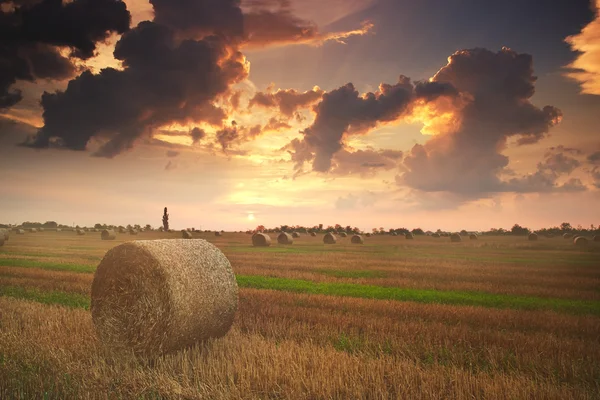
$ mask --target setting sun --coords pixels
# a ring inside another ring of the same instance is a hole
[[[249,221],[253,221],[255,218],[254,214],[252,213],[248,214],[248,217],[247,217]]]

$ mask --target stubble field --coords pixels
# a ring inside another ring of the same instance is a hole
[[[74,232],[43,232],[14,235],[0,250],[0,398],[125,398],[246,399],[413,398],[592,399],[600,397],[600,247],[596,244],[585,250],[575,248],[571,240],[542,238],[537,242],[528,242],[526,237],[481,237],[477,240],[451,244],[449,239],[418,236],[413,240],[388,236],[366,237],[364,245],[350,245],[350,238],[340,238],[337,245],[323,245],[321,236],[296,238],[292,246],[251,247],[249,235],[226,233],[221,238],[208,233],[194,234],[217,245],[230,260],[240,285],[239,308],[233,327],[226,337],[153,361],[113,357],[96,339],[89,310],[89,295],[94,269],[107,250],[125,241],[180,237],[180,233],[147,232],[134,236],[122,234],[113,241],[100,241],[100,232],[78,237]]]

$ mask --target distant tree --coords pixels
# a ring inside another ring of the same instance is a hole
[[[142,230],[140,225],[139,224],[135,224],[133,227],[135,230],[140,231]]]
[[[572,228],[571,224],[567,222],[563,222],[562,224],[561,222],[560,229],[562,231],[571,231],[572,229]]]
[[[150,224],[146,224],[144,228],[145,231],[150,231],[152,230],[152,226]]]
[[[521,225],[515,224],[511,229],[512,230],[510,232],[514,235],[526,235],[530,233],[530,230],[527,228],[519,226]]]
[[[57,228],[58,226],[58,224],[56,222],[52,221],[48,221],[43,224],[44,229],[45,228]]]
[[[168,231],[169,229],[169,215],[167,211],[167,207],[164,208],[164,213],[162,219],[163,227],[164,231]]]
[[[463,230],[460,231],[460,235],[462,236],[466,236],[468,233],[467,231],[463,229]]]
[[[416,228],[412,230],[412,233],[415,235],[423,235],[426,233],[420,228]]]

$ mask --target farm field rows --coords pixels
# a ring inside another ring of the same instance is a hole
[[[417,237],[410,242],[402,237],[380,236],[366,238],[365,245],[351,245],[348,237],[333,245],[323,245],[320,237],[301,236],[291,246],[251,247],[249,235],[226,233],[221,238],[205,233],[194,235],[216,244],[230,260],[240,286],[239,309],[232,330],[225,337],[152,362],[114,357],[97,342],[89,311],[89,295],[94,270],[106,251],[124,241],[180,237],[180,233],[146,232],[138,236],[118,235],[114,241],[101,241],[99,232],[77,237],[74,232],[44,232],[11,237],[0,250],[0,398],[187,398],[522,398],[591,399],[600,396],[600,254],[598,246],[583,250],[575,248],[570,240],[557,238],[528,242],[524,237],[481,237],[476,241],[451,242],[446,238]]]

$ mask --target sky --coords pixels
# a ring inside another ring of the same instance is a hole
[[[246,230],[261,225],[351,225],[366,230],[377,227],[434,230],[485,230],[518,224],[535,229],[569,223],[586,227],[600,222],[600,0],[513,1],[441,0],[153,0],[0,0],[0,223],[17,224],[27,221],[54,221],[68,225],[133,224],[161,226],[163,209],[168,206],[171,228]]]

